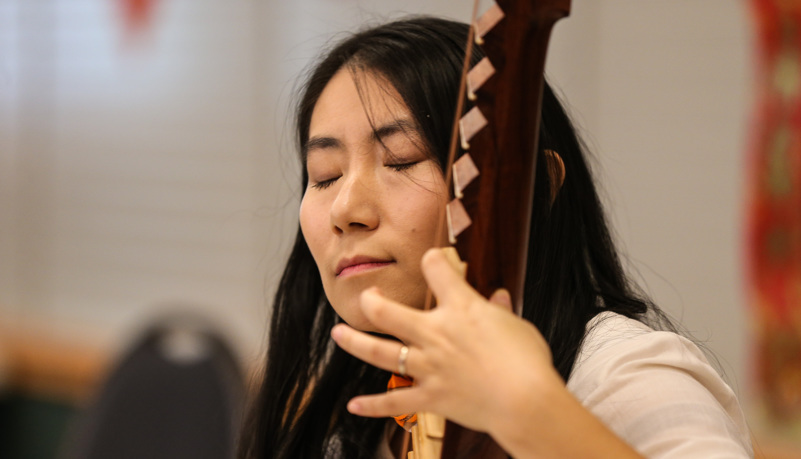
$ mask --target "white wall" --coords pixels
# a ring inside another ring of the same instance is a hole
[[[443,14],[466,21],[472,6],[451,0],[403,1],[364,1],[346,0],[268,1],[177,0],[156,1],[152,32],[133,44],[123,39],[117,3],[100,0],[0,0],[0,311],[6,321],[22,318],[44,321],[61,330],[74,330],[113,347],[141,322],[177,303],[212,314],[236,339],[241,351],[252,357],[261,348],[268,303],[296,225],[298,174],[286,112],[296,75],[335,32],[405,13]],[[743,383],[746,353],[744,288],[741,284],[742,175],[750,97],[750,30],[744,2],[729,0],[573,0],[573,16],[557,26],[548,69],[551,80],[564,91],[598,161],[598,171],[626,257],[649,293],[720,357],[731,378]]]
[[[632,270],[656,302],[684,324],[688,331],[715,352],[731,381],[743,385],[747,366],[746,309],[743,264],[744,191],[745,157],[752,100],[752,34],[747,2],[724,0],[674,0],[652,1],[624,0],[574,1],[574,17],[558,26],[552,51],[551,75],[563,89],[587,130],[586,139],[596,154],[613,221]]]

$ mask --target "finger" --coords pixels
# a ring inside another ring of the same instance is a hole
[[[495,291],[489,299],[489,302],[511,312],[513,311],[512,301],[511,296],[508,290],[502,288]]]
[[[345,351],[363,361],[382,369],[396,373],[400,371],[399,360],[403,344],[396,341],[375,337],[352,328],[344,324],[338,324],[331,330],[331,335],[335,342]],[[406,374],[411,376],[415,374],[410,362],[412,359],[413,349],[410,347],[405,359]],[[418,350],[413,350],[416,355]]]
[[[458,273],[443,253],[442,249],[434,248],[427,251],[424,255],[421,262],[422,270],[427,283],[438,300],[438,303],[464,304],[478,294],[467,283],[460,273]]]
[[[415,413],[421,410],[425,406],[424,401],[424,397],[419,388],[411,387],[410,388],[398,389],[385,393],[361,396],[356,397],[350,400],[347,406],[348,411],[356,415],[368,417],[391,417],[408,413]]]
[[[375,287],[364,290],[360,296],[360,305],[367,319],[382,332],[396,337],[407,343],[420,343],[421,337],[420,321],[424,319],[423,312],[384,297]]]

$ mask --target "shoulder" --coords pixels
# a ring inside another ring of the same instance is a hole
[[[675,365],[704,374],[713,374],[716,380],[720,378],[709,364],[703,353],[696,345],[686,338],[671,332],[655,331],[643,323],[612,312],[603,312],[595,317],[588,323],[585,337],[575,363],[573,372],[582,375],[601,372],[595,376],[603,376],[610,372],[641,369],[655,365]]]
[[[749,455],[751,450],[747,426],[735,395],[709,363],[699,348],[689,340],[674,333],[654,330],[639,322],[611,312],[604,312],[595,317],[587,326],[587,333],[566,387],[579,401],[626,441],[648,457],[721,457],[743,457]]]

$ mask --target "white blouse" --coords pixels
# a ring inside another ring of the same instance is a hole
[[[710,365],[698,347],[685,338],[670,332],[654,331],[639,322],[611,312],[604,312],[595,317],[587,326],[588,331],[567,385],[568,390],[589,410],[620,437],[640,453],[649,458],[730,458],[753,457],[749,432],[741,409],[734,393]]]

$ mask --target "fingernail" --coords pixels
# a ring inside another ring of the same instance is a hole
[[[341,338],[343,332],[342,330],[342,326],[338,324],[333,327],[331,331],[331,335],[334,340],[337,341]]]
[[[501,289],[500,293],[500,297],[499,300],[506,306],[512,306],[512,302],[511,295],[509,291],[505,289]]]
[[[375,298],[380,294],[377,287],[371,287],[369,288],[364,290],[362,296],[363,294],[363,298]]]
[[[347,405],[347,409],[350,413],[355,414],[359,414],[361,411],[361,405],[358,401],[354,400],[351,400]]]

